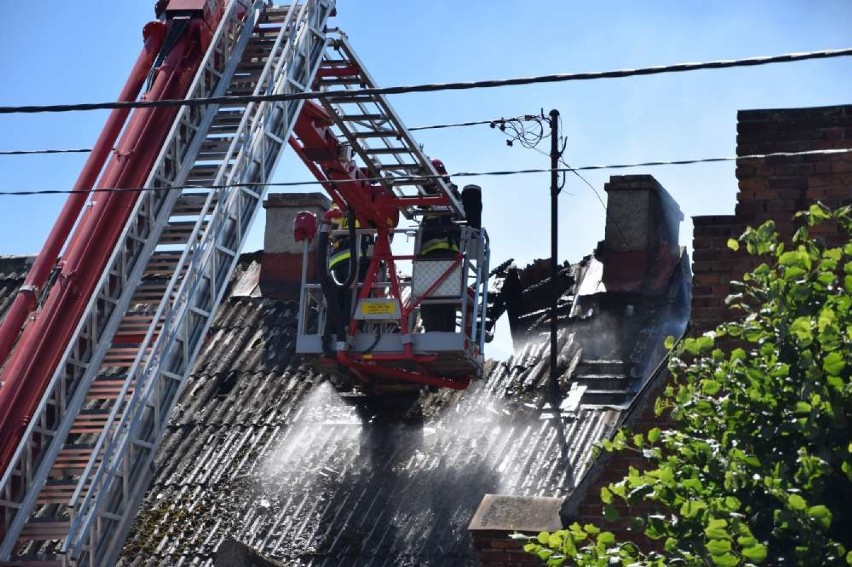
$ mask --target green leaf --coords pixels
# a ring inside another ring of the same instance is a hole
[[[614,505],[604,505],[604,516],[606,520],[612,522],[618,519],[620,515],[618,511]]]
[[[812,406],[806,402],[802,401],[795,402],[794,410],[795,414],[799,415],[803,415],[809,414],[812,410]]]
[[[661,431],[659,427],[655,427],[648,431],[647,437],[650,443],[655,443],[659,440],[661,435]]]
[[[746,547],[741,550],[741,554],[750,561],[757,564],[764,562],[767,556],[767,546],[757,543],[749,547]]]
[[[825,505],[816,505],[808,508],[808,515],[817,520],[827,529],[830,528],[832,520],[832,515],[830,510]]]
[[[833,376],[840,376],[846,364],[844,357],[841,353],[835,351],[828,354],[825,358],[823,364],[823,369],[829,374]]]
[[[798,317],[791,325],[789,329],[791,334],[798,339],[798,342],[801,347],[807,347],[813,342],[813,323],[811,317]]]
[[[725,539],[729,540],[732,539],[726,529],[727,525],[727,521],[720,519],[711,519],[704,531],[707,538],[712,539]]]
[[[715,380],[705,379],[702,383],[705,394],[712,396],[718,393],[721,388],[721,383]]]
[[[788,500],[788,504],[793,510],[802,511],[806,509],[807,505],[806,500],[798,494],[793,493],[789,496]]]
[[[712,349],[715,343],[714,338],[706,334],[697,338],[696,341],[700,352],[706,352]]]
[[[545,545],[548,543],[550,534],[547,532],[540,532],[537,537],[538,541],[543,545]]]
[[[737,240],[733,239],[728,239],[727,242],[727,247],[732,250],[734,251],[738,251],[739,249],[739,243]]]
[[[560,535],[558,533],[550,534],[548,539],[547,544],[550,548],[557,549],[561,548],[563,543],[564,538]]]
[[[692,500],[688,500],[681,505],[680,509],[680,513],[683,517],[687,518],[691,518],[696,516],[699,512],[707,507],[704,502]]]
[[[739,510],[741,506],[740,500],[733,496],[726,496],[724,500],[725,508],[730,511],[735,512]]]
[[[743,548],[747,548],[752,547],[758,544],[757,540],[752,536],[742,536],[737,539],[737,543]]]
[[[802,269],[803,271],[811,269],[811,260],[809,255],[803,250],[793,250],[782,254],[778,259],[779,266],[780,265],[787,268],[793,267]]]
[[[711,555],[711,559],[714,565],[721,567],[733,567],[738,566],[740,562],[738,558],[731,553],[725,553],[721,555]]]
[[[829,218],[828,209],[824,205],[818,204],[814,204],[809,207],[808,212],[808,224],[813,225],[818,223]]]
[[[611,491],[606,487],[602,487],[600,493],[601,501],[607,504],[611,504],[613,500]]]
[[[707,542],[707,548],[711,555],[722,555],[727,553],[731,551],[731,542],[727,540],[717,539],[712,539]]]

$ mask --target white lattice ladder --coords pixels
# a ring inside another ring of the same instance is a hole
[[[411,219],[427,211],[422,207],[404,205],[405,198],[434,194],[435,188],[447,197],[449,211],[463,218],[464,212],[461,204],[444,179],[440,178],[431,161],[414,139],[384,95],[349,93],[379,87],[352,49],[345,34],[338,31],[331,34],[316,84],[317,89],[328,95],[319,100],[335,122],[335,126],[368,168],[370,178],[385,178],[381,183],[402,200],[400,210],[405,217]]]

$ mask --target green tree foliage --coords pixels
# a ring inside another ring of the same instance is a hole
[[[654,546],[617,541],[612,533],[591,525],[573,525],[564,530],[531,538],[524,548],[551,566],[574,564],[586,566],[623,565],[852,565],[852,444],[850,440],[852,321],[852,215],[848,206],[833,212],[817,204],[798,216],[806,221],[789,244],[780,243],[771,221],[728,243],[766,261],[744,277],[728,301],[743,317],[721,325],[714,332],[676,344],[670,364],[673,380],[656,404],[657,413],[670,412],[673,427],[634,435],[622,431],[603,444],[606,451],[633,451],[645,457],[643,470],[631,468],[624,479],[601,489],[606,519],[614,519],[626,505],[633,530],[644,533]],[[828,248],[810,234],[813,226],[835,222],[848,239],[844,247]],[[639,503],[651,503],[659,513],[641,515],[628,512]]]

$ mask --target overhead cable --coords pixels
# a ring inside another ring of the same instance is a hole
[[[32,155],[55,154],[84,153],[91,152],[91,148],[69,148],[67,149],[50,149],[28,150],[0,150],[0,156]]]
[[[271,102],[310,99],[323,99],[333,102],[360,96],[367,96],[477,89],[535,84],[622,78],[670,73],[688,72],[700,70],[758,66],[777,63],[787,63],[807,60],[832,58],[852,55],[852,48],[793,53],[729,60],[721,60],[595,72],[564,73],[518,78],[428,84],[335,91],[312,91],[297,93],[209,97],[205,98],[152,101],[112,102],[47,105],[0,106],[0,114],[86,111],[91,110],[185,106],[198,106],[210,104],[246,104],[254,102]]]
[[[575,167],[557,168],[557,171],[569,173],[580,171],[608,170],[675,165],[686,165],[724,162],[761,160],[769,158],[781,158],[807,156],[819,156],[836,155],[852,153],[852,148],[815,150],[796,152],[782,152],[736,156],[715,157],[683,160],[658,161],[624,164],[594,165]],[[289,182],[243,183],[221,185],[186,185],[163,188],[97,188],[89,190],[42,190],[0,191],[0,196],[21,196],[82,193],[134,192],[182,190],[213,190],[244,187],[295,187],[319,185],[351,183],[351,181],[326,179]],[[533,168],[529,169],[477,172],[457,172],[448,175],[456,178],[471,177],[504,176],[530,174],[551,173],[551,168]],[[407,183],[429,180],[446,177],[447,174],[398,177],[391,179],[382,177],[363,179],[364,182],[377,183],[392,181]]]
[[[415,131],[439,129],[474,126],[481,125],[492,125],[499,121],[499,120],[486,120],[465,122],[433,125],[412,127],[408,128],[409,132]]]
[[[49,154],[82,153],[86,153],[91,152],[91,148],[70,148],[68,149],[49,149],[27,150],[0,150],[0,156],[36,155]],[[438,129],[442,129],[483,125],[494,125],[506,119],[496,119],[443,124],[420,126],[408,128],[409,131],[416,131]]]

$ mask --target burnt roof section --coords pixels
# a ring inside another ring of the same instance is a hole
[[[214,565],[217,547],[229,538],[245,544],[264,557],[289,565],[475,565],[475,553],[466,528],[484,494],[567,497],[586,470],[591,446],[611,433],[631,396],[642,384],[645,368],[661,358],[658,345],[673,322],[673,302],[658,297],[632,306],[607,304],[606,296],[596,295],[559,335],[559,394],[551,394],[548,386],[547,341],[534,336],[507,361],[491,363],[484,379],[463,392],[445,391],[421,394],[422,417],[390,421],[342,400],[323,377],[299,365],[294,355],[296,303],[256,296],[257,256],[243,257],[232,285],[232,295],[221,306],[203,350],[184,391],[158,455],[156,475],[128,539],[120,565]],[[603,337],[633,337],[611,349]]]
[[[18,290],[24,282],[27,273],[35,260],[35,256],[0,256],[0,321],[13,301]]]

